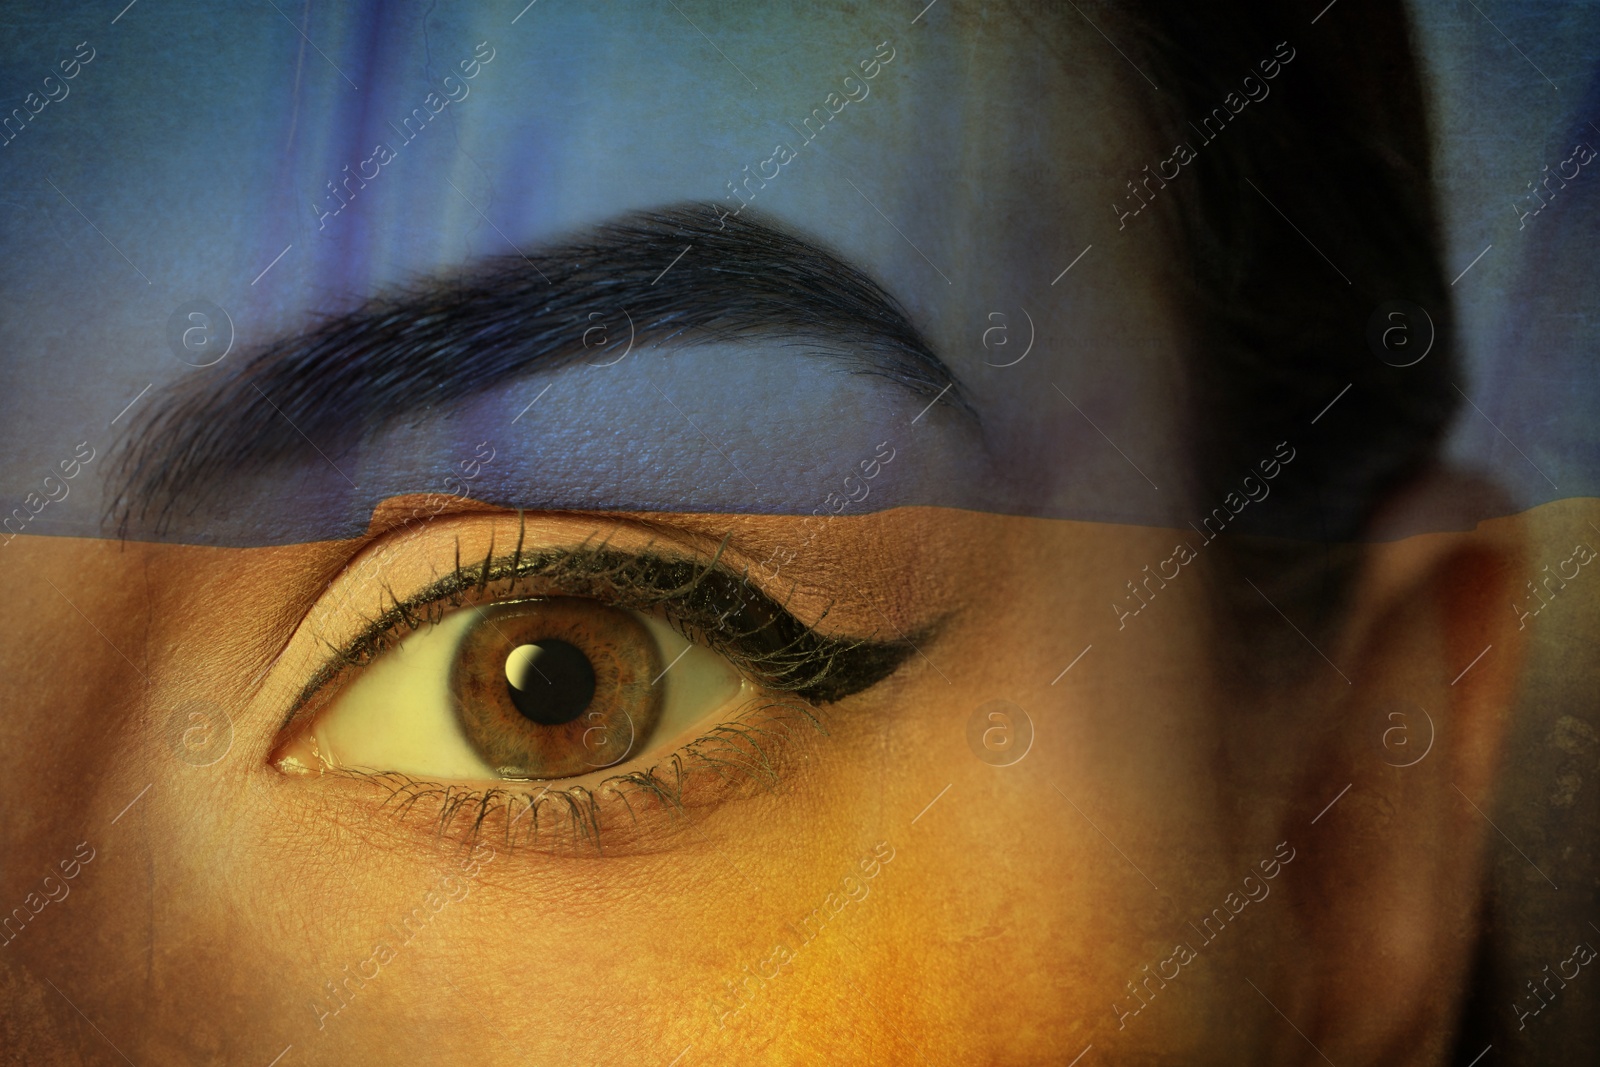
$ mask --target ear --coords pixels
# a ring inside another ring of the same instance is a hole
[[[1291,971],[1278,976],[1286,996],[1292,990],[1300,1012],[1279,1004],[1334,1063],[1438,1063],[1448,1052],[1476,945],[1487,848],[1511,848],[1490,822],[1497,768],[1522,661],[1524,623],[1511,605],[1528,578],[1520,517],[1448,525],[1447,504],[1471,502],[1474,514],[1507,514],[1483,509],[1482,487],[1435,471],[1392,502],[1376,526],[1333,658],[1350,683],[1322,707],[1325,722],[1281,834],[1292,843],[1304,842],[1293,885],[1295,935],[1305,950]],[[1283,1051],[1298,1058],[1308,1050],[1291,1031]],[[1471,530],[1395,536],[1418,528]]]

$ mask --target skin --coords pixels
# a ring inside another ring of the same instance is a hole
[[[1221,672],[1215,642],[1230,640],[1209,589],[1226,577],[1207,554],[1126,627],[1105,606],[1186,534],[1178,521],[1123,525],[913,504],[829,522],[768,590],[829,634],[931,634],[897,675],[826,710],[827,734],[797,732],[776,785],[747,787],[697,809],[653,847],[604,855],[439,835],[424,813],[401,818],[376,789],[282,775],[269,761],[319,651],[308,618],[327,605],[352,558],[404,544],[418,561],[383,572],[398,585],[515,528],[504,510],[470,503],[418,530],[392,530],[380,504],[367,537],[259,549],[21,535],[8,543],[0,581],[10,713],[0,722],[7,902],[87,840],[95,858],[4,950],[5,1046],[16,1061],[267,1062],[291,1045],[283,1062],[614,1062],[1061,1063],[1088,1047],[1111,1063],[1314,1060],[1308,1041],[1336,1062],[1435,1062],[1445,1053],[1473,942],[1485,827],[1456,790],[1487,807],[1521,644],[1502,604],[1522,582],[1519,522],[1377,542],[1367,552],[1345,621],[1291,684],[1265,693]],[[1103,226],[1105,179],[1152,157],[1118,100],[1134,75],[1075,29],[1056,53],[1014,19],[956,15],[931,45],[869,13],[724,24],[694,8],[689,17],[761,81],[751,92],[717,56],[660,55],[656,15],[605,25],[602,49],[576,15],[554,13],[480,104],[502,117],[555,96],[538,58],[611,51],[606,76],[582,83],[582,106],[540,112],[561,131],[546,188],[512,238],[531,243],[629,208],[712,197],[747,149],[749,115],[787,114],[888,34],[905,46],[837,136],[763,206],[770,216],[819,237],[887,283],[965,380],[983,420],[977,429],[880,381],[795,389],[821,373],[772,345],[729,400],[696,392],[715,351],[649,363],[741,467],[788,478],[801,514],[826,494],[829,451],[800,464],[765,436],[762,412],[844,438],[901,440],[928,484],[1018,483],[1057,516],[1110,499],[1148,510],[1146,483],[1050,390],[1057,381],[1160,481],[1183,470],[1183,443],[1146,428],[1172,426],[1183,334],[1160,270],[1160,229],[1105,246],[1072,288],[1048,282]],[[240,315],[246,329],[294,321],[329,284],[359,289],[492,248],[459,205],[420,252],[355,227]],[[804,538],[796,514],[661,513],[537,515],[544,543],[670,541],[707,554],[728,537],[726,561],[756,563]],[[1135,1017],[1129,988],[1283,843],[1294,854],[1252,906]],[[531,466],[586,424],[627,425],[631,393],[563,371],[567,411],[534,431],[494,426],[509,455]],[[1026,758],[1006,768],[982,762],[966,742],[973,711],[999,697],[1026,708],[1036,734]],[[172,711],[193,698],[229,708],[235,737],[224,759],[202,768],[173,756]],[[435,914],[334,1016],[311,1006],[419,903]],[[1398,771],[1376,749],[1399,698],[1427,707],[1440,727],[1431,759]],[[1011,368],[985,368],[980,331],[1025,296],[1042,340],[1038,355]],[[1441,473],[1397,493],[1381,522],[1399,530],[1457,488]],[[868,888],[803,946],[787,926],[839,894],[847,874]],[[122,305],[85,314],[83,330],[113,338],[141,315]],[[436,412],[416,433],[450,439],[480,428],[461,412]],[[706,449],[682,431],[656,442],[668,465]],[[742,1002],[727,991],[748,969],[768,974]],[[577,135],[594,128],[641,131],[595,145]],[[662,111],[663,85],[701,105]],[[1495,648],[1458,686],[1450,681],[1485,644]],[[447,904],[427,896],[467,863]],[[841,180],[848,172],[902,235]],[[420,213],[445,201],[400,197]],[[882,842],[875,876],[859,865]],[[204,252],[174,270],[203,272]]]

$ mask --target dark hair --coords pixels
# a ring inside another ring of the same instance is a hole
[[[1219,545],[1218,593],[1249,632],[1250,642],[1220,641],[1218,647],[1253,648],[1252,664],[1304,662],[1305,644],[1263,599],[1268,597],[1312,636],[1337,620],[1359,551],[1355,543],[1387,495],[1431,462],[1455,407],[1450,304],[1439,252],[1424,98],[1405,11],[1399,0],[1344,0],[1312,23],[1307,8],[1269,0],[1208,4],[1127,0],[1111,16],[1130,57],[1160,86],[1156,93],[1135,79],[1160,142],[1190,142],[1197,155],[1161,194],[1176,241],[1191,326],[1189,431],[1196,444],[1195,507],[1206,514],[1284,440],[1295,450],[1294,465],[1273,482],[1271,507],[1245,508]],[[1437,333],[1431,352],[1419,363],[1398,369],[1380,360],[1367,341],[1368,323],[1379,306],[1398,299],[1424,307]],[[1274,57],[1282,42],[1293,53],[1260,102],[1245,106],[1204,146],[1193,123],[1210,114]],[[1312,421],[1348,385],[1338,403],[1313,425]]]

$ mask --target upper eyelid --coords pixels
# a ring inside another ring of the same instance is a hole
[[[761,671],[753,681],[825,703],[864,689],[891,674],[914,650],[909,640],[888,641],[827,637],[799,620],[749,579],[720,562],[729,541],[725,538],[715,555],[703,560],[680,550],[657,551],[660,542],[650,540],[636,550],[612,549],[608,540],[596,541],[595,536],[563,548],[527,548],[525,518],[519,513],[516,547],[499,550],[492,538],[482,560],[461,560],[459,526],[454,540],[455,567],[408,595],[390,598],[392,606],[367,619],[361,631],[340,641],[328,641],[315,621],[316,605],[306,617],[313,633],[332,653],[304,684],[284,719],[284,726],[300,716],[328,684],[346,671],[385,651],[387,639],[405,625],[414,630],[414,612],[506,580],[516,568],[520,580],[542,576],[556,583],[550,592],[592,597],[636,609],[658,609],[692,638],[714,636],[717,613],[692,602],[697,592],[712,586],[724,593],[743,590],[750,595],[735,607],[768,615],[768,623],[741,634],[722,634],[722,642],[706,641],[744,669],[763,656],[767,664],[779,663],[783,668]],[[611,579],[628,566],[676,568],[675,578],[689,578],[676,590],[610,581],[611,597],[597,596],[602,578]],[[366,583],[348,576],[354,567],[382,566],[386,538],[381,537],[347,565],[318,604],[338,585],[344,608]],[[532,563],[553,555],[578,562],[587,568],[564,574],[537,574]],[[753,651],[753,635],[765,631],[776,634],[783,643],[739,663],[738,653]],[[576,578],[588,579],[590,588],[574,588]],[[618,591],[643,594],[631,602]],[[495,600],[516,596],[514,587]],[[602,561],[612,566],[610,572],[595,565]]]
[[[542,579],[552,583],[551,594],[587,596],[633,610],[659,610],[690,638],[700,637],[719,651],[744,655],[746,668],[767,665],[757,679],[772,687],[806,694],[815,687],[814,678],[803,673],[804,666],[825,657],[843,657],[862,649],[883,649],[888,656],[911,651],[900,642],[880,642],[823,636],[741,576],[707,561],[643,550],[634,552],[582,546],[550,552],[490,555],[476,567],[459,565],[454,573],[397,602],[341,652],[355,651],[357,643],[394,632],[402,622],[414,629],[425,620],[413,621],[421,608],[451,600],[461,594],[483,593],[488,586],[511,581],[500,599],[513,599],[519,594],[511,580]],[[616,575],[635,568],[666,580],[665,584]],[[718,602],[697,605],[694,600],[703,592],[709,592]],[[554,559],[558,569],[540,571],[540,562]],[[748,628],[729,630],[725,624],[736,619]],[[578,570],[562,572],[562,563],[572,563]],[[768,640],[757,642],[756,635],[768,635]]]
[[[357,572],[367,571],[366,578],[374,578],[391,569],[400,557],[422,540],[435,540],[429,530],[443,528],[445,537],[453,532],[459,548],[459,532],[463,522],[504,521],[514,514],[519,521],[519,539],[525,531],[524,511],[511,512],[501,507],[469,501],[463,506],[430,515],[418,525],[408,521],[377,523],[356,546],[353,554],[327,581],[322,592],[308,608],[301,625],[309,625],[318,638],[324,628],[317,623],[348,608],[356,595],[371,588]],[[329,597],[337,594],[340,603],[317,618],[319,608],[324,608]],[[622,518],[609,523],[617,531],[635,525]],[[567,516],[551,514],[548,518],[563,518]],[[585,515],[583,519],[592,521],[594,517]],[[376,510],[391,501],[383,501]],[[327,642],[339,646],[340,641]]]

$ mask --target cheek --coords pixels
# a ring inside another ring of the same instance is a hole
[[[1064,1000],[1111,998],[1142,962],[1159,962],[1147,947],[1179,936],[1157,890],[1210,874],[1211,861],[1184,858],[1228,852],[1194,847],[1221,834],[1204,754],[1215,750],[1195,679],[1206,676],[1204,581],[1191,565],[1155,600],[1139,626],[1119,635],[1108,602],[1125,579],[1170,556],[1182,532],[924,509],[919,523],[881,524],[884,552],[912,551],[920,573],[940,575],[954,610],[897,679],[828,725],[838,744],[817,759],[819,812],[842,828],[853,812],[866,812],[898,854],[873,880],[871,896],[836,919],[867,945],[877,936],[896,946],[876,980],[886,997],[949,1004],[955,1025],[1014,1047],[1000,1020],[1026,1014],[1047,1030],[1069,1024]],[[1014,766],[988,765],[969,745],[969,720],[997,697],[1011,701],[1033,721],[1033,748]],[[1051,974],[1050,990],[1029,989],[1017,976]],[[931,914],[940,916],[941,937],[924,938]],[[773,827],[773,844],[791,830]],[[1161,1024],[1140,1023],[1162,1037]]]
[[[23,536],[6,546],[14,562],[0,578],[0,597],[7,606],[8,639],[0,649],[0,666],[11,688],[13,713],[0,721],[0,745],[35,755],[8,766],[0,776],[0,794],[19,803],[49,782],[92,780],[108,775],[140,745],[131,745],[129,734],[139,717],[140,694],[150,673],[151,661],[146,655],[147,607],[143,581],[129,581],[128,575],[142,571],[151,552],[148,546],[129,543],[127,558],[119,561],[107,542]],[[60,805],[31,804],[29,809],[85,825],[93,822],[83,810],[86,798]],[[29,571],[49,580],[38,585],[48,598],[27,592],[21,573]],[[127,799],[106,798],[108,820]],[[53,868],[60,857],[51,856],[43,865]]]

